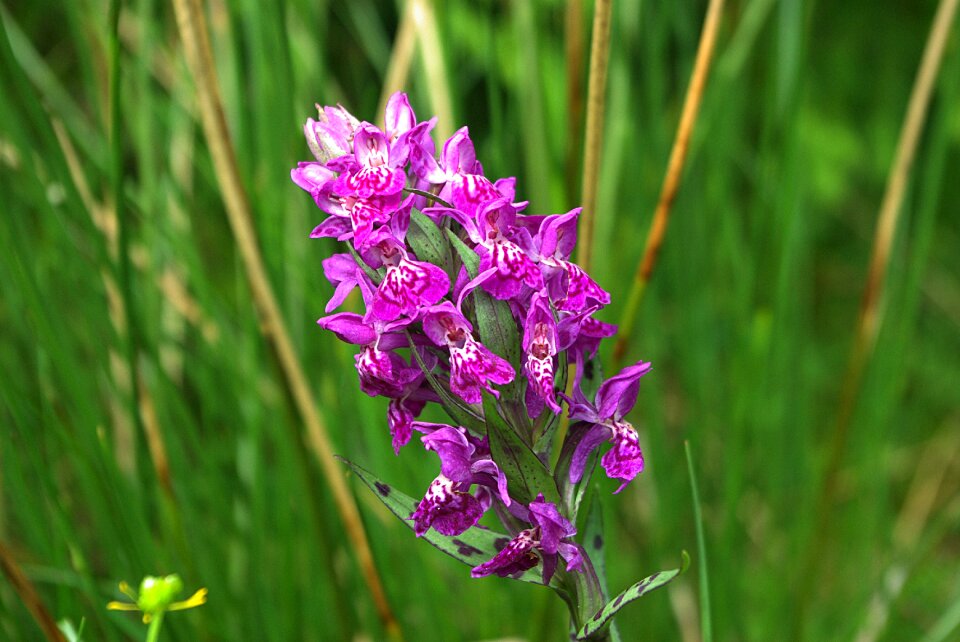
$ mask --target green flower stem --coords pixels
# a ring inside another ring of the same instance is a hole
[[[165,613],[164,611],[160,611],[151,620],[146,639],[146,642],[157,642]]]

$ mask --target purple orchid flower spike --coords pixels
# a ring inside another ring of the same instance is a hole
[[[651,363],[642,361],[626,368],[600,385],[593,404],[587,401],[579,388],[579,381],[575,386],[575,398],[570,403],[569,415],[571,419],[586,422],[585,430],[572,456],[569,472],[570,483],[577,483],[582,478],[588,456],[601,442],[608,441],[614,445],[600,460],[608,478],[624,480],[614,494],[621,492],[632,479],[643,470],[644,462],[637,433],[633,426],[623,419],[636,403],[641,377],[651,370]]]
[[[546,297],[540,292],[533,297],[529,311],[525,321],[522,347],[526,356],[524,367],[531,388],[537,397],[555,413],[560,413],[561,409],[555,398],[554,380],[555,376],[555,366],[554,359],[558,351],[558,329]]]
[[[537,498],[529,504],[529,520],[533,528],[522,530],[493,558],[473,569],[471,575],[476,578],[495,574],[501,577],[516,577],[525,571],[535,566],[542,560],[543,564],[542,575],[544,584],[549,584],[558,564],[558,557],[562,557],[566,562],[566,571],[576,571],[582,567],[582,555],[579,548],[569,540],[576,534],[576,529],[568,520],[561,515],[555,505],[546,501],[540,493]]]
[[[458,535],[475,525],[491,504],[495,492],[508,506],[511,501],[507,492],[507,479],[490,457],[490,452],[485,440],[472,436],[462,427],[416,422],[414,428],[426,433],[422,439],[426,449],[436,452],[441,460],[441,472],[430,485],[427,492],[410,518],[414,521],[414,531],[419,538],[432,527],[439,533],[450,536]],[[472,485],[478,485],[475,495],[468,492]]]
[[[401,317],[411,318],[416,316],[421,308],[435,304],[449,292],[449,278],[442,268],[431,264],[410,259],[405,247],[386,227],[381,227],[372,234],[362,256],[368,264],[376,269],[382,266],[386,266],[386,274],[373,296],[368,309],[368,316],[383,321],[392,321]]]
[[[481,403],[483,388],[498,398],[499,394],[491,385],[495,383],[501,385],[509,383],[515,378],[515,371],[508,361],[496,355],[472,336],[472,326],[459,310],[449,300],[425,310],[422,325],[426,334],[436,345],[448,347],[450,355],[450,388],[455,394],[468,403],[475,404]]]

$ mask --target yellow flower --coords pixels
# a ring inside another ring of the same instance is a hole
[[[205,604],[208,590],[204,587],[198,590],[185,601],[174,601],[177,596],[183,589],[183,582],[177,574],[161,577],[147,576],[140,582],[139,593],[135,591],[125,582],[120,582],[119,590],[133,600],[133,603],[112,601],[107,604],[109,610],[143,611],[143,623],[148,623],[155,617],[169,611],[184,610]]]

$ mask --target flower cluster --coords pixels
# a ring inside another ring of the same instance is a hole
[[[515,537],[495,557],[473,569],[473,576],[515,576],[541,563],[544,582],[549,582],[561,557],[568,572],[582,568],[582,551],[573,540],[575,509],[565,503],[563,489],[580,482],[593,455],[604,441],[613,444],[600,461],[608,476],[622,481],[617,493],[644,468],[636,430],[623,418],[635,403],[641,378],[650,366],[640,361],[599,386],[591,400],[584,391],[583,367],[596,355],[600,340],[613,334],[616,327],[594,318],[611,297],[571,257],[576,243],[579,208],[558,215],[525,214],[527,203],[517,200],[515,178],[489,179],[485,174],[465,126],[449,138],[438,153],[431,135],[436,119],[418,122],[405,94],[397,93],[388,101],[383,129],[355,118],[341,106],[318,108],[318,119],[308,119],[304,131],[315,161],[301,162],[291,173],[294,183],[309,193],[326,216],[310,236],[344,241],[347,251],[325,258],[322,270],[335,289],[319,325],[359,348],[355,361],[361,388],[367,395],[388,397],[387,421],[396,453],[418,432],[425,448],[440,457],[440,471],[410,518],[419,537],[431,528],[444,535],[458,535],[471,528],[492,505]],[[490,451],[491,412],[543,461],[549,460],[549,438],[565,403],[573,424],[563,443],[551,502],[539,488],[525,488]],[[442,405],[456,425],[425,423],[417,420],[428,402]],[[364,313],[335,311],[358,289]],[[563,394],[568,364],[577,366],[571,398]]]

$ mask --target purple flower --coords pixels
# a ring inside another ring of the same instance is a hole
[[[436,452],[441,460],[441,473],[431,484],[426,494],[411,517],[416,535],[421,537],[431,526],[442,534],[450,536],[458,535],[474,525],[490,505],[495,492],[506,505],[510,505],[506,477],[492,460],[485,440],[470,435],[464,428],[416,422],[413,426],[418,430],[426,432],[422,440],[426,449]],[[476,495],[470,494],[469,488],[478,484]]]
[[[467,403],[482,403],[482,388],[499,398],[499,393],[492,387],[493,383],[503,385],[511,382],[515,377],[515,370],[506,360],[498,356],[473,338],[471,324],[450,301],[446,301],[427,310],[423,317],[423,327],[426,334],[436,345],[449,347],[450,357],[450,389]]]
[[[576,529],[568,520],[561,515],[554,504],[546,501],[540,493],[537,498],[529,504],[529,521],[533,524],[532,528],[523,530],[490,560],[474,568],[470,574],[476,578],[495,574],[501,577],[515,577],[535,566],[542,558],[543,564],[542,576],[544,584],[549,584],[557,566],[558,556],[566,560],[566,571],[574,571],[580,569],[582,564],[582,556],[578,547],[568,540],[576,534]]]
[[[350,153],[355,130],[360,125],[359,121],[341,106],[331,107],[321,107],[317,104],[318,114],[318,121],[308,118],[304,128],[304,132],[309,148],[318,161],[325,163],[342,156]]]
[[[390,321],[403,317],[414,317],[422,307],[435,304],[446,295],[449,289],[449,278],[442,268],[431,264],[410,259],[404,245],[394,237],[386,227],[380,227],[370,238],[370,243],[363,255],[368,264],[375,268],[386,266],[386,274],[373,296],[367,315],[382,321]]]
[[[561,409],[555,398],[554,383],[555,371],[554,358],[558,351],[557,326],[544,295],[538,292],[533,298],[525,323],[522,347],[526,356],[524,366],[531,388],[539,399],[546,403],[554,413],[559,413]]]
[[[581,208],[576,208],[565,214],[547,217],[542,223],[535,241],[539,251],[539,261],[550,297],[559,310],[579,312],[592,301],[604,305],[610,303],[610,295],[605,291],[579,266],[568,260],[576,242],[576,224]]]
[[[384,133],[370,123],[363,123],[356,131],[353,139],[354,157],[350,159],[340,159],[340,162],[327,164],[332,168],[343,172],[334,184],[333,188],[336,193],[343,195],[353,195],[362,198],[369,198],[376,195],[387,196],[401,192],[406,182],[406,176],[402,168],[406,160],[406,155],[393,153]]]
[[[410,519],[414,521],[414,530],[417,537],[423,536],[432,526],[439,533],[449,536],[459,535],[476,524],[487,508],[479,499],[467,491],[469,484],[455,482],[440,474],[432,483]]]
[[[587,459],[591,451],[606,440],[614,445],[601,459],[601,463],[608,477],[624,480],[614,494],[620,492],[645,467],[636,429],[622,418],[635,406],[641,377],[651,370],[651,363],[642,361],[628,367],[604,382],[598,389],[594,404],[587,401],[579,388],[579,381],[575,387],[575,399],[571,400],[569,415],[571,419],[585,422],[580,439],[572,456],[569,472],[570,483],[577,483],[582,477]]]

